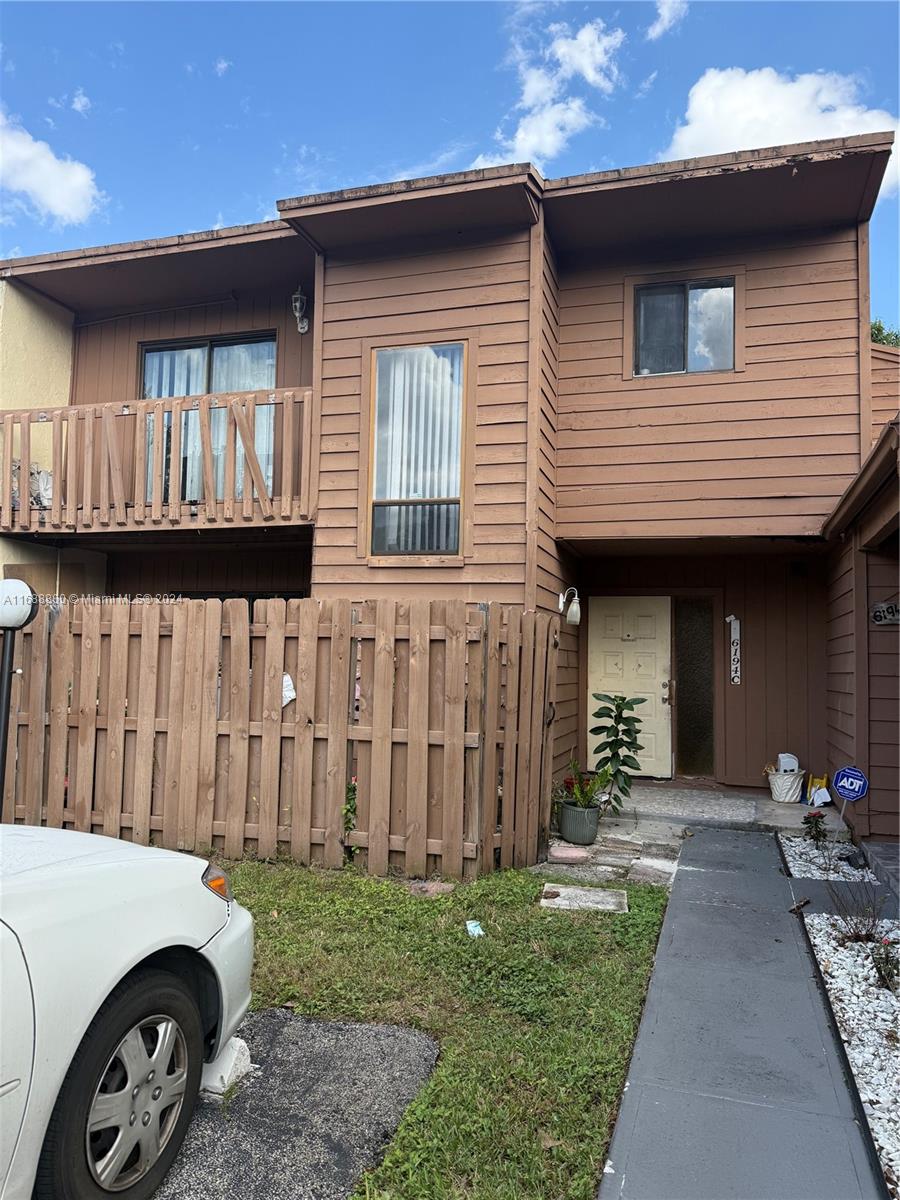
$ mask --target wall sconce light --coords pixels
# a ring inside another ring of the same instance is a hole
[[[567,624],[574,626],[579,626],[581,618],[581,609],[577,589],[572,586],[563,593],[559,593],[559,613],[566,612],[565,619]],[[566,611],[566,605],[568,601],[568,611]]]
[[[305,334],[309,328],[309,319],[305,315],[308,305],[308,299],[303,293],[300,286],[291,296],[292,312],[297,321],[297,329],[300,334]]]

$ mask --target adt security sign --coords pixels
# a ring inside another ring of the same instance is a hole
[[[862,798],[867,794],[869,786],[868,779],[860,769],[852,766],[846,766],[837,771],[833,778],[833,786],[838,795],[846,802],[854,802]]]

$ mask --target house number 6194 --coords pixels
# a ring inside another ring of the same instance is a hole
[[[740,685],[741,681],[741,621],[736,615],[729,615],[726,620],[730,627],[729,664],[730,681],[732,685]]]

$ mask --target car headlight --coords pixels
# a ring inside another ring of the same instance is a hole
[[[208,864],[202,876],[202,881],[205,886],[226,902],[230,902],[234,898],[227,874],[212,864]]]

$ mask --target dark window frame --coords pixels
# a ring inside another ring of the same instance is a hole
[[[174,350],[206,349],[205,391],[201,394],[211,394],[211,382],[213,359],[212,348],[273,342],[275,350],[275,369],[277,378],[279,352],[277,331],[273,329],[252,332],[245,335],[234,334],[196,338],[167,339],[139,343],[138,384],[138,395],[140,400],[160,399],[144,395],[145,366],[147,353]]]
[[[661,378],[694,374],[700,375],[713,373],[734,372],[737,368],[737,280],[735,275],[716,276],[669,280],[636,284],[633,289],[633,350],[632,374],[634,379]],[[682,340],[683,368],[679,370],[654,372],[641,370],[640,361],[641,340],[639,318],[641,293],[663,288],[671,289],[681,287],[684,295]],[[732,294],[732,363],[730,367],[711,366],[706,368],[690,369],[689,362],[690,294],[693,289],[730,286]]]

